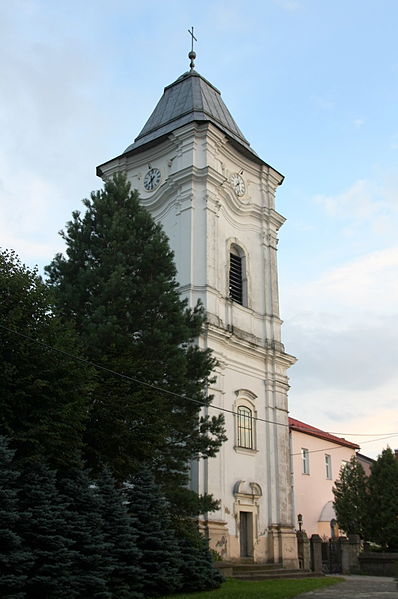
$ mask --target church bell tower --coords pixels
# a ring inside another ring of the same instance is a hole
[[[98,167],[97,174],[105,179],[120,171],[126,172],[132,186],[139,191],[142,204],[164,228],[174,252],[181,292],[193,308],[200,299],[206,310],[207,324],[198,342],[201,347],[209,347],[218,361],[216,380],[211,392],[214,396],[213,405],[224,408],[228,440],[215,458],[195,462],[192,466],[191,487],[200,493],[210,493],[220,501],[220,508],[201,523],[211,542],[211,546],[226,560],[251,559],[256,562],[280,563],[287,567],[297,567],[296,538],[293,525],[287,395],[289,386],[286,371],[296,360],[284,351],[281,339],[281,322],[279,314],[277,256],[277,232],[285,220],[275,209],[275,193],[284,177],[257,155],[236,124],[217,89],[194,69],[195,54],[192,49],[190,70],[168,86],[138,137],[122,154]]]

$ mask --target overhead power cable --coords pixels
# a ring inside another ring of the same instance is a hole
[[[398,433],[394,433],[377,439],[368,440],[361,442],[360,440],[359,444],[362,446],[364,444],[382,441],[398,436]],[[340,449],[342,448],[339,446],[334,446],[332,447],[327,447],[320,449],[308,450],[308,453],[313,453],[330,451]],[[291,456],[301,456],[302,452],[301,451],[296,453],[292,453]]]
[[[343,435],[352,436],[359,436],[363,437],[372,436],[378,436],[386,434],[387,435],[393,435],[398,434],[398,433],[381,433],[383,432],[377,433],[351,433],[347,432],[343,433],[338,433],[330,431],[329,430],[329,434],[334,435],[340,435],[345,436]]]
[[[29,335],[8,327],[4,325],[0,324],[0,328],[30,341],[41,346],[66,356],[123,379],[128,380],[166,394],[201,405],[203,407],[212,408],[216,410],[237,416],[237,412],[223,407],[210,404],[207,406],[203,406],[203,402],[187,396],[164,388],[154,384],[143,381],[135,377],[121,373],[61,349],[34,338]],[[251,416],[252,420],[289,428],[289,424],[279,422],[255,416]],[[313,428],[308,428],[300,426],[300,431],[316,434]],[[355,433],[355,435],[362,436],[377,436],[384,433],[380,433],[371,435],[369,433],[363,434]],[[385,433],[388,437],[398,436],[398,432],[394,433]],[[329,433],[327,434],[342,435],[349,433]]]

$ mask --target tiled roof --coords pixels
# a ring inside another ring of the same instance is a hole
[[[254,156],[258,157],[238,127],[221,97],[221,93],[210,83],[198,73],[193,70],[184,74],[164,89],[164,93],[144,127],[134,142],[124,151],[126,153],[167,134],[184,125],[194,121],[211,122],[225,133],[228,137],[242,146]]]
[[[334,443],[354,449],[359,449],[359,445],[346,440],[346,439],[338,437],[322,430],[312,426],[293,418],[289,417],[289,426],[290,430],[293,430],[326,440],[330,442]]]

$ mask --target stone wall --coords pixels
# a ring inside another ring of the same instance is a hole
[[[398,577],[398,553],[363,552],[359,556],[360,572],[363,574],[379,576],[394,576]]]

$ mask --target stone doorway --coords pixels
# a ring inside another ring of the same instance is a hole
[[[244,558],[253,556],[253,512],[240,511],[239,516],[240,524],[239,528],[240,538],[240,557]]]

